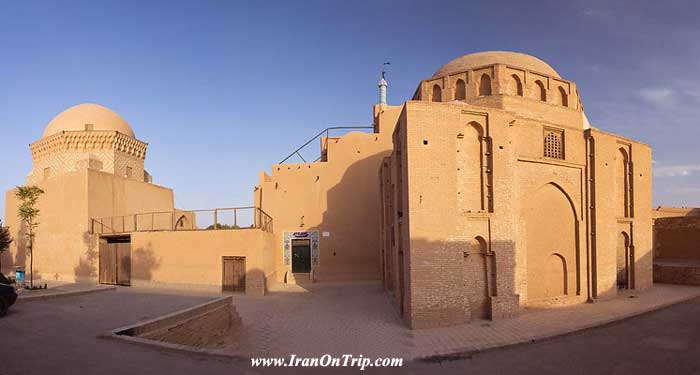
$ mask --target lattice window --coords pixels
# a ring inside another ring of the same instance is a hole
[[[564,133],[562,130],[552,129],[544,129],[544,157],[554,158],[559,159],[564,159]]]

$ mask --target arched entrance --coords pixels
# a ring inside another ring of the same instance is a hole
[[[575,209],[568,195],[557,185],[549,183],[536,190],[527,200],[523,214],[525,226],[527,261],[527,300],[538,300],[577,294],[577,266],[578,252],[577,237],[578,225]]]
[[[490,318],[489,274],[487,263],[489,256],[487,256],[487,245],[485,240],[481,237],[477,236],[471,245],[465,260],[466,265],[465,289],[467,292],[468,303],[472,319],[486,319]]]
[[[618,234],[617,247],[617,285],[618,289],[630,289],[630,242],[629,235],[623,231]]]
[[[545,278],[548,281],[546,282],[545,297],[554,297],[566,295],[568,294],[567,265],[564,257],[556,253],[551,255],[547,258]]]

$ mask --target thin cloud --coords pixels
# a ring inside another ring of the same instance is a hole
[[[637,94],[641,99],[652,104],[657,105],[667,105],[672,103],[674,99],[674,90],[667,88],[647,88],[640,90]]]
[[[700,187],[671,187],[666,190],[671,193],[682,194],[700,194]]]
[[[688,176],[697,172],[700,172],[700,165],[677,165],[675,166],[666,166],[658,167],[654,168],[653,173],[654,177],[662,178],[669,177],[679,177]]]

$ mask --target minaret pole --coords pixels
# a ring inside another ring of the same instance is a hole
[[[382,64],[381,69],[381,78],[378,84],[379,90],[379,104],[386,104],[387,92],[387,88],[388,84],[386,80],[385,79],[385,73],[386,73],[385,69],[386,65],[390,65],[390,62],[386,62]]]

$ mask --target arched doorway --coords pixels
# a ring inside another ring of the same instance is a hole
[[[546,297],[554,297],[563,296],[568,294],[567,266],[565,258],[559,254],[555,253],[549,256],[546,261],[546,268],[545,277],[547,281],[546,283],[545,294]]]
[[[472,319],[486,319],[490,318],[489,274],[489,270],[487,264],[488,259],[486,242],[481,236],[477,236],[470,246],[465,262],[466,269],[465,286]]]
[[[527,288],[527,301],[537,300],[563,296],[578,293],[577,283],[578,279],[578,253],[577,238],[578,224],[575,210],[571,200],[564,190],[555,184],[550,183],[543,186],[530,195],[525,205],[523,217],[525,226],[527,262],[526,272]]]
[[[625,231],[618,233],[617,250],[617,289],[630,289],[630,241],[629,236]]]

